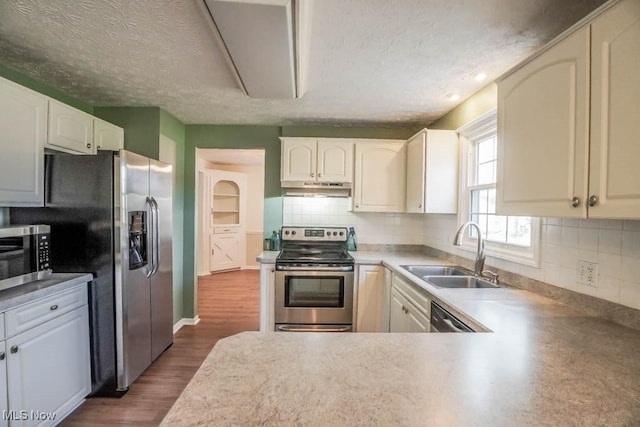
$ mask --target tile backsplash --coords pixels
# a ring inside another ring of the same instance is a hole
[[[512,272],[584,294],[604,299],[640,310],[640,221],[629,221],[615,220],[542,218],[541,227],[541,251],[539,268],[528,266],[487,256],[487,264]],[[471,259],[475,258],[475,253],[452,245],[452,240],[457,228],[457,217],[453,215],[427,215],[424,221],[424,244],[435,248]],[[598,273],[596,286],[586,285],[578,282],[578,264],[581,260],[597,264]]]
[[[283,225],[313,226],[355,226],[358,242],[368,244],[422,244],[422,233],[424,216],[420,214],[386,213],[355,213],[348,211],[352,200],[348,198],[318,197],[283,197]]]

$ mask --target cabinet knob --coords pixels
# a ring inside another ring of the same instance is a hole
[[[359,208],[359,204],[357,202],[355,206],[357,208]]]
[[[58,309],[58,305],[56,304],[55,304],[51,306],[50,309],[52,311],[56,310]]]
[[[86,147],[89,149],[90,147],[91,149],[91,143],[87,143]]]
[[[573,207],[578,207],[580,203],[580,199],[578,197],[574,197],[571,201],[572,208]]]
[[[5,352],[0,352],[0,361],[5,360],[6,356]]]
[[[593,195],[591,197],[590,195],[588,202],[590,207],[592,207],[596,205],[598,201],[598,200],[597,196]]]
[[[20,348],[16,345],[15,345],[11,347],[10,352],[13,354],[17,353],[19,349]]]
[[[274,268],[271,268],[271,271],[272,273],[276,271],[275,270]]]
[[[320,178],[322,176],[321,172],[320,174],[319,172],[317,176]]]
[[[418,206],[418,208],[422,208],[422,204],[420,203]]]
[[[315,177],[313,176],[316,174],[312,173],[310,175],[311,177]]]

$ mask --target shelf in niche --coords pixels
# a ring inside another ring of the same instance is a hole
[[[239,197],[239,194],[223,193],[214,193],[213,196],[216,197]]]
[[[217,209],[213,209],[212,212],[215,213],[239,213],[239,210],[227,210]]]

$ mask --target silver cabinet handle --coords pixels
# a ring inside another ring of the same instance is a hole
[[[422,204],[418,204],[418,208],[422,208]]]
[[[572,208],[573,207],[578,207],[580,203],[580,199],[578,197],[574,197],[571,201]]]
[[[271,268],[271,271],[272,273],[275,272],[275,268]]]
[[[588,202],[590,207],[592,207],[596,205],[598,201],[598,200],[597,196],[593,195],[591,197],[590,195]]]
[[[357,208],[359,208],[359,204],[357,202],[355,206]]]
[[[320,173],[318,173],[318,177],[321,177],[323,175]]]
[[[17,353],[19,349],[20,348],[16,345],[15,345],[11,347],[10,352],[13,354]]]
[[[52,311],[53,311],[57,310],[59,306],[56,304],[55,304],[51,306],[50,309]]]
[[[5,352],[0,352],[0,361],[5,360],[6,356]]]
[[[315,177],[313,176],[316,174],[312,173],[310,175],[311,177]]]
[[[89,143],[88,142],[86,146],[88,149],[91,148],[91,144]]]

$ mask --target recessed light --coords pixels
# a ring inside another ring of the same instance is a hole
[[[477,81],[483,81],[488,76],[484,73],[480,72],[474,75],[474,79]]]
[[[452,101],[456,101],[460,99],[460,95],[459,95],[455,93],[450,93],[446,95],[447,98]]]

